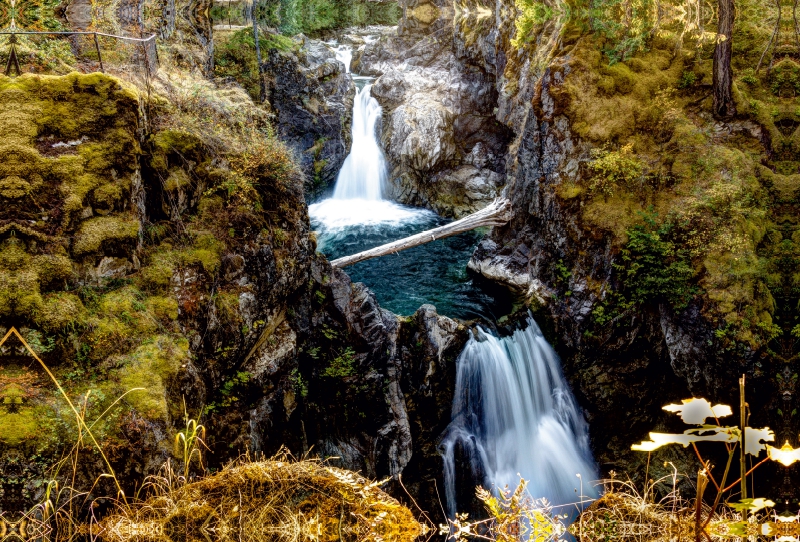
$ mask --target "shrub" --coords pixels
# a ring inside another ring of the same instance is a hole
[[[632,143],[624,146],[618,151],[609,151],[605,149],[592,149],[593,160],[587,165],[593,174],[589,183],[589,191],[598,192],[608,196],[612,195],[615,186],[620,184],[629,185],[634,181],[642,176],[644,169],[644,165],[632,151]]]
[[[215,75],[223,77],[232,77],[241,84],[254,100],[260,99],[259,71],[256,57],[255,42],[252,28],[246,28],[233,33],[228,39],[220,41],[214,51],[215,69]],[[259,35],[259,44],[263,56],[271,49],[276,49],[282,51],[291,51],[295,46],[293,41],[285,36],[273,34]]]
[[[741,81],[749,85],[754,85],[758,84],[758,80],[756,76],[754,68],[749,68],[744,71],[741,77]]]
[[[622,264],[614,264],[632,301],[639,304],[651,301],[667,301],[677,310],[683,309],[698,292],[698,288],[690,283],[695,275],[687,250],[669,239],[674,226],[668,222],[657,224],[655,212],[643,214],[644,222],[627,230],[628,241],[622,251]]]
[[[681,75],[681,77],[678,84],[678,88],[682,89],[686,89],[693,86],[696,82],[697,78],[695,73],[691,71],[684,71]]]
[[[321,376],[331,378],[344,378],[352,376],[356,373],[356,365],[355,352],[351,347],[347,347],[336,357],[330,363],[321,374]]]
[[[554,15],[552,8],[544,3],[533,0],[516,0],[516,4],[519,14],[515,22],[516,30],[516,34],[511,43],[516,47],[522,47],[524,44],[529,43],[536,37],[536,29],[546,22],[552,20]]]

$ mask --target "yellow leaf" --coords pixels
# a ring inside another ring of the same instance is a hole
[[[768,457],[774,461],[776,461],[788,467],[800,459],[800,448],[796,449],[792,448],[788,441],[779,449],[771,446],[767,446]]]
[[[664,410],[679,414],[684,423],[696,425],[700,425],[704,424],[707,418],[718,418],[732,415],[731,406],[720,404],[712,406],[710,402],[702,398],[682,399],[683,404],[679,405],[675,404],[670,404],[663,407]]]

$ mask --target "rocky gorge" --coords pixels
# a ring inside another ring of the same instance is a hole
[[[168,459],[192,463],[170,451],[172,436],[200,419],[206,430],[204,468],[216,469],[243,453],[273,455],[283,448],[388,482],[388,492],[429,512],[438,510],[443,482],[442,442],[457,398],[457,360],[467,345],[483,341],[478,325],[504,338],[523,328],[532,313],[563,362],[564,376],[589,429],[590,447],[602,476],[616,470],[639,480],[646,457],[629,448],[653,429],[674,428],[661,406],[694,395],[735,404],[737,376],[747,374],[751,415],[787,439],[797,432],[794,418],[797,320],[798,196],[792,56],[775,54],[767,75],[746,71],[760,53],[751,48],[736,52],[736,117],[719,120],[710,113],[711,48],[680,49],[674,36],[653,36],[648,45],[612,61],[618,37],[553,14],[542,22],[527,3],[407,2],[396,27],[312,29],[313,37],[283,33],[265,23],[255,38],[251,27],[199,32],[191,20],[208,16],[198,5],[183,6],[170,24],[180,46],[161,45],[161,73],[141,87],[104,74],[24,75],[0,78],[0,115],[10,134],[1,149],[6,171],[0,189],[6,208],[0,264],[5,329],[16,326],[95,425],[109,457],[91,451],[78,476],[87,488],[99,473],[112,466],[127,492]],[[511,291],[514,303],[495,318],[460,319],[442,314],[430,303],[402,316],[383,309],[372,284],[356,282],[319,252],[307,206],[332,186],[350,151],[356,85],[350,72],[373,78],[370,94],[383,108],[378,132],[388,166],[384,197],[458,219],[503,196],[513,205],[511,221],[488,230],[461,267]],[[17,430],[1,434],[3,511],[33,507],[45,492],[44,474],[70,440],[71,415],[43,373],[19,350],[3,352],[2,393],[6,418]],[[688,453],[655,452],[649,475],[659,476],[667,459],[691,476],[701,466]],[[461,495],[470,498],[480,474],[463,472]],[[341,43],[353,50],[349,67],[336,54]],[[780,473],[772,469],[758,483],[775,487]],[[92,491],[115,492],[106,479]],[[34,209],[22,203],[27,196],[42,204]],[[744,17],[741,32],[756,31]],[[156,27],[144,17],[142,30]]]
[[[520,6],[498,3],[493,6],[407,2],[397,32],[357,47],[352,65],[357,71],[378,77],[371,93],[383,107],[382,142],[391,166],[389,193],[393,199],[459,218],[501,194],[512,200],[516,215],[507,226],[496,228],[480,243],[469,263],[469,268],[516,291],[546,324],[592,429],[592,450],[604,469],[634,472],[642,457],[630,452],[629,443],[653,428],[668,423],[660,405],[693,395],[734,402],[731,384],[742,372],[749,376],[763,423],[791,432],[777,390],[784,390],[783,400],[795,401],[783,375],[791,375],[796,296],[796,187],[784,128],[759,112],[762,103],[790,104],[779,92],[782,66],[771,72],[772,90],[764,94],[754,79],[737,80],[740,117],[720,123],[702,109],[709,81],[710,58],[670,50],[675,42],[654,40],[648,51],[611,65],[598,51],[614,43],[613,38],[580,31],[577,24],[541,25],[535,37],[519,40]],[[746,66],[749,52],[743,49],[737,61]],[[709,163],[695,157],[708,153],[717,157]],[[644,234],[644,244],[633,245],[636,234]],[[663,259],[664,266],[654,265],[652,257]],[[624,433],[618,416],[624,412]]]

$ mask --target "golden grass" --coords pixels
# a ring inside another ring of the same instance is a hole
[[[212,539],[222,542],[258,542],[269,540],[278,542],[323,541],[410,541],[427,532],[428,528],[417,521],[411,511],[378,488],[381,482],[372,482],[352,472],[328,466],[322,461],[308,460],[294,461],[284,453],[268,460],[254,461],[246,459],[235,462],[217,473],[184,485],[180,484],[168,463],[158,476],[150,478],[144,489],[151,495],[144,500],[119,509],[102,520],[93,530],[94,534],[112,542],[136,540],[180,540],[188,542]]]
[[[640,492],[632,482],[612,479],[603,480],[604,491],[602,496],[583,511],[576,522],[569,529],[580,542],[587,542],[611,538],[618,541],[666,542],[672,540],[695,540],[695,513],[694,504],[682,498],[676,488],[677,482],[677,475],[647,482],[644,492]],[[654,487],[672,478],[672,490],[663,499],[655,500]],[[708,514],[708,507],[704,505],[703,510]]]

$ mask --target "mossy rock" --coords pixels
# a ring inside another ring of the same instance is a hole
[[[189,345],[187,339],[158,335],[126,356],[123,361],[123,366],[118,372],[120,390],[124,393],[135,388],[144,389],[130,393],[126,398],[131,407],[149,419],[167,422],[178,417],[182,414],[174,401],[168,403],[168,391],[171,381],[175,378],[182,366],[189,362]]]
[[[101,248],[110,249],[112,244],[116,250],[112,252],[128,252],[138,241],[140,225],[137,219],[133,217],[121,216],[97,217],[83,222],[76,236],[72,251],[77,257],[89,253],[98,252]]]

